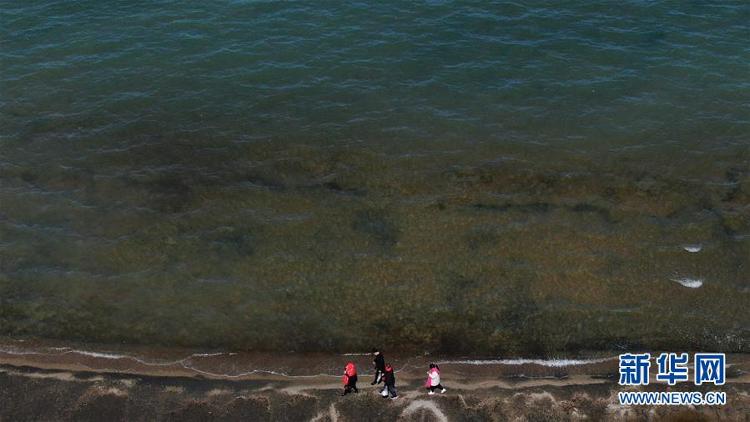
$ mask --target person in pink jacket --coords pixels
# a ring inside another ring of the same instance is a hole
[[[431,363],[429,366],[428,376],[425,383],[425,387],[429,390],[429,395],[435,394],[435,390],[437,389],[441,390],[441,393],[445,393],[446,389],[442,386],[440,376],[440,371],[438,365]]]

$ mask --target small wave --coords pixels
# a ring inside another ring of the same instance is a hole
[[[702,249],[702,245],[700,244],[692,244],[688,245],[683,245],[683,249],[688,252],[693,253],[697,253],[701,251]]]
[[[69,354],[73,354],[97,358],[114,360],[125,359],[134,361],[146,366],[178,366],[194,372],[198,374],[220,378],[239,378],[256,374],[262,374],[294,378],[335,377],[340,376],[334,374],[292,375],[282,372],[263,369],[255,369],[250,371],[234,374],[214,372],[203,370],[196,368],[190,364],[191,359],[197,357],[209,357],[223,355],[236,355],[236,353],[196,353],[182,359],[164,362],[157,362],[149,361],[133,356],[110,353],[71,349],[67,347],[54,347],[47,349],[58,352],[54,353],[39,351],[25,351],[0,348],[0,353],[22,356],[26,355],[49,356],[57,356]]]
[[[148,361],[134,356],[97,352],[93,352],[73,349],[64,353],[71,353],[86,356],[97,358],[110,359],[114,360],[123,359],[131,360],[147,366],[168,366],[181,365],[189,360],[194,356],[192,355],[185,358],[173,361],[161,362]]]
[[[44,353],[32,351],[22,351],[3,349],[5,348],[1,349],[0,348],[0,353],[11,355],[23,356],[26,355],[49,355],[48,353]]]
[[[74,350],[69,350],[64,353],[71,353],[86,356],[98,358],[109,359],[132,359],[136,360],[138,359],[130,356],[115,354],[98,352],[94,352],[72,349]]]
[[[673,281],[685,287],[692,288],[698,288],[702,286],[704,282],[704,280],[703,279],[699,279],[689,278],[684,277],[682,278],[676,278],[670,279]]]
[[[53,353],[41,351],[24,351],[5,349],[0,349],[0,353],[23,356],[24,355],[53,356],[57,356],[69,354],[74,354],[96,358],[116,360],[125,359],[132,360],[147,366],[166,366],[179,365],[191,359],[193,355],[186,358],[174,361],[164,362],[157,362],[147,361],[133,356],[109,353],[71,349],[66,347],[54,347],[49,349],[57,352],[58,353]]]
[[[214,372],[198,369],[187,364],[180,365],[184,368],[199,374],[219,378],[239,378],[257,374],[261,374],[279,376],[291,378],[304,378],[327,377],[339,377],[339,375],[328,374],[302,375],[291,375],[283,372],[261,369],[257,369],[245,372],[235,374],[221,373]]]
[[[133,360],[145,365],[154,366],[160,366],[177,365],[190,360],[193,358],[200,358],[213,357],[227,355],[228,353],[221,352],[209,353],[198,353],[192,354],[182,359],[172,361],[162,362],[147,361],[143,359],[133,356],[102,352],[95,352],[80,350],[70,349],[64,353],[71,353],[98,358],[111,359],[128,359]]]
[[[217,353],[197,353],[190,356],[194,357],[212,357],[226,355],[233,355],[233,353],[215,352]]]
[[[438,364],[453,364],[476,365],[524,365],[528,364],[537,365],[548,367],[562,367],[583,365],[601,363],[616,359],[618,357],[606,357],[608,358],[590,359],[505,359],[491,359],[469,360],[453,360],[439,361]]]

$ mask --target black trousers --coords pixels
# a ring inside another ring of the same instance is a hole
[[[432,392],[433,392],[437,389],[442,390],[444,387],[440,384],[437,385],[428,387],[428,389]]]
[[[349,377],[348,382],[345,386],[344,388],[344,392],[343,394],[345,395],[353,391],[353,392],[358,393],[358,390],[356,386],[357,379],[356,375]]]
[[[383,397],[387,397],[389,393],[392,399],[393,398],[397,397],[397,391],[395,385],[385,385],[381,391],[381,395],[383,395]],[[384,396],[383,393],[387,393]]]

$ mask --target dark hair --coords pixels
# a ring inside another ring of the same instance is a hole
[[[376,348],[372,348],[371,353],[377,353],[380,351]]]
[[[433,363],[430,363],[429,366],[430,369],[434,368],[437,366]]]

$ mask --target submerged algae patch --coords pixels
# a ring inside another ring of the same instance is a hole
[[[353,350],[369,348],[373,341],[391,348],[480,353],[543,354],[587,348],[615,348],[622,345],[694,347],[741,351],[749,347],[742,329],[750,319],[743,289],[747,280],[750,222],[746,217],[745,168],[735,163],[743,154],[728,155],[703,172],[704,180],[680,166],[663,163],[647,172],[638,160],[607,158],[583,162],[563,155],[534,161],[506,158],[514,152],[488,146],[457,155],[390,155],[352,147],[323,149],[307,146],[243,146],[229,151],[207,150],[206,159],[219,164],[188,170],[182,165],[159,167],[122,178],[121,158],[97,167],[97,176],[87,179],[85,190],[58,181],[60,173],[53,171],[30,178],[13,169],[0,174],[14,188],[0,190],[4,210],[0,230],[3,235],[0,315],[3,334],[278,350]],[[698,289],[687,289],[669,280],[676,276],[708,280]],[[187,162],[178,150],[156,161]],[[690,254],[682,246],[702,244],[701,250]],[[61,159],[69,165],[90,168],[91,164]],[[32,194],[18,189],[30,183],[36,187]],[[735,183],[725,184],[727,167]],[[724,337],[706,337],[705,332],[724,333]]]

